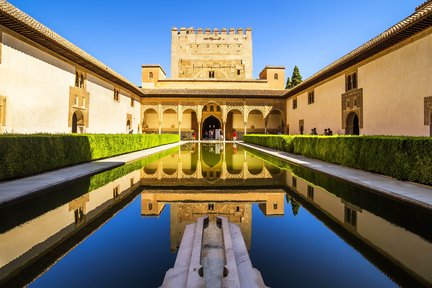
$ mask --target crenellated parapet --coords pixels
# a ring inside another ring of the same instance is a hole
[[[185,36],[186,35],[194,35],[192,34],[201,35],[216,35],[214,36],[223,35],[250,35],[253,29],[249,28],[244,29],[242,28],[232,28],[226,29],[228,28],[221,28],[223,29],[216,28],[212,29],[208,28],[202,29],[204,28],[199,28],[195,29],[194,27],[185,28],[187,27],[181,27],[179,30],[177,27],[173,27],[172,30],[173,34]]]

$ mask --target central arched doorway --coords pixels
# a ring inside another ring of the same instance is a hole
[[[212,140],[219,139],[221,128],[221,123],[219,119],[214,116],[208,116],[204,121],[202,127],[202,138],[208,140]]]
[[[346,129],[345,133],[348,135],[360,135],[359,118],[357,114],[358,113],[352,112],[347,116],[346,125]]]

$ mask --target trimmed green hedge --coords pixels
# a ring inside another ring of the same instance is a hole
[[[0,181],[8,179],[23,177],[76,164],[109,157],[180,141],[179,136],[172,134],[147,134],[143,135],[139,134],[90,134],[88,135],[8,135],[0,136]]]
[[[398,179],[412,181],[432,185],[432,137],[424,137],[386,136],[317,136],[263,135],[244,135],[244,141],[246,142],[268,147],[325,161],[372,172],[387,175]]]

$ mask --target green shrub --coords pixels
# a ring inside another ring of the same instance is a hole
[[[127,135],[119,134],[113,134],[65,135],[8,135],[0,136],[0,181],[7,179],[17,178],[27,176],[76,164],[123,154],[179,141],[179,136],[172,134],[148,134],[144,135],[138,134]]]
[[[384,136],[321,136],[257,135],[244,135],[243,141],[313,158],[350,167],[390,176],[398,179],[412,181],[432,185],[432,138],[426,137]]]

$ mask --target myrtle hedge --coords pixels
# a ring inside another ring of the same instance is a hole
[[[402,180],[406,180],[425,184],[432,185],[432,137],[381,136],[330,136],[276,135],[244,135],[244,141],[246,142],[280,150],[350,167],[390,176]]]
[[[50,135],[40,135],[6,135],[0,136],[0,181],[8,179],[23,177],[76,164],[109,157],[180,141],[179,136],[172,134],[130,134],[112,134]]]

